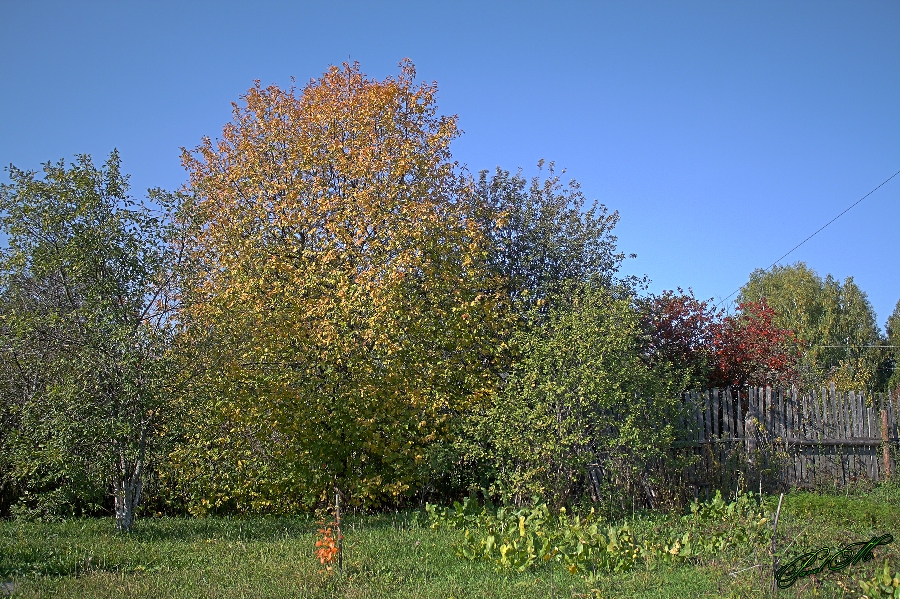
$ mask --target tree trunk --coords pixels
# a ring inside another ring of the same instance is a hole
[[[342,494],[336,484],[334,488],[335,494],[335,515],[336,529],[338,548],[338,569],[339,573],[342,573],[343,559],[342,551],[343,547],[343,539],[341,527],[341,521],[340,498]]]
[[[117,529],[121,532],[130,532],[134,522],[136,509],[141,497],[143,469],[146,450],[146,426],[142,432],[138,447],[138,456],[133,465],[126,459],[124,443],[119,452],[119,476],[116,482],[115,499],[115,515]]]
[[[116,528],[121,532],[130,532],[134,522],[135,512],[140,500],[142,483],[139,472],[135,472],[135,474],[127,479],[123,478],[116,482],[115,507]]]

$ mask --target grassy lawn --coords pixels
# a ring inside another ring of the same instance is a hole
[[[112,520],[83,520],[54,523],[0,522],[0,578],[18,597],[219,597],[223,598],[290,597],[430,598],[609,597],[699,598],[706,597],[770,597],[771,567],[752,567],[760,563],[771,564],[766,548],[757,547],[688,564],[650,569],[642,565],[627,573],[611,574],[592,585],[558,567],[545,566],[529,572],[497,571],[491,562],[467,561],[455,555],[451,546],[463,536],[461,531],[449,528],[431,529],[423,519],[411,513],[348,517],[345,526],[345,568],[343,576],[325,572],[313,556],[316,524],[309,518],[205,519],[160,518],[140,520],[129,537],[116,534]],[[852,577],[870,577],[885,557],[900,568],[900,493],[895,486],[832,494],[790,493],[785,498],[778,530],[779,545],[810,549],[867,540],[876,534],[893,533],[898,540],[878,550],[874,561],[799,580],[791,589],[778,591],[778,597],[858,597],[862,594]],[[664,516],[644,516],[633,524],[636,532],[667,524]],[[766,497],[767,506],[777,505],[777,497]]]

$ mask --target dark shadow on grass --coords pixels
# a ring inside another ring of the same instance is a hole
[[[226,541],[260,542],[295,538],[315,533],[317,525],[310,517],[270,517],[238,518],[234,517],[180,518],[165,518],[141,520],[136,523],[129,537],[137,541],[146,542],[171,541],[189,542],[210,539]]]

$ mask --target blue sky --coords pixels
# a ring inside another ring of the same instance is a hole
[[[652,291],[691,286],[699,298],[723,298],[743,284],[754,268],[764,268],[900,168],[900,2],[607,2],[575,3],[405,2],[50,2],[4,2],[0,28],[0,164],[38,170],[41,163],[90,152],[98,163],[117,147],[137,196],[149,187],[178,188],[187,179],[179,161],[179,147],[195,147],[204,134],[215,138],[230,118],[231,104],[257,80],[288,86],[292,75],[301,84],[348,59],[360,61],[363,72],[380,79],[397,73],[400,59],[412,58],[421,80],[438,81],[440,111],[457,115],[464,134],[453,146],[454,157],[474,172],[496,166],[534,176],[538,159],[552,160],[580,183],[586,196],[620,212],[619,248],[639,256],[625,265],[628,273],[649,275]],[[851,276],[868,295],[882,327],[900,297],[900,257],[896,232],[900,219],[900,175],[793,253],[785,262],[803,260],[821,275]]]

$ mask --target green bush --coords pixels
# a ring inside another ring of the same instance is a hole
[[[677,393],[685,381],[665,367],[651,367],[642,359],[640,318],[629,291],[590,283],[572,283],[546,302],[538,301],[528,314],[529,323],[511,341],[519,356],[487,411],[470,416],[471,437],[481,439],[480,443],[461,444],[461,460],[475,463],[491,462],[494,479],[488,489],[489,495],[518,506],[545,501],[555,509],[575,503],[592,489],[586,474],[589,464],[603,463],[607,472],[600,494],[609,504],[619,504],[620,496],[639,497],[641,503],[654,508],[664,507],[666,492],[662,473],[678,471],[669,450],[676,433],[672,425],[681,406]]]

